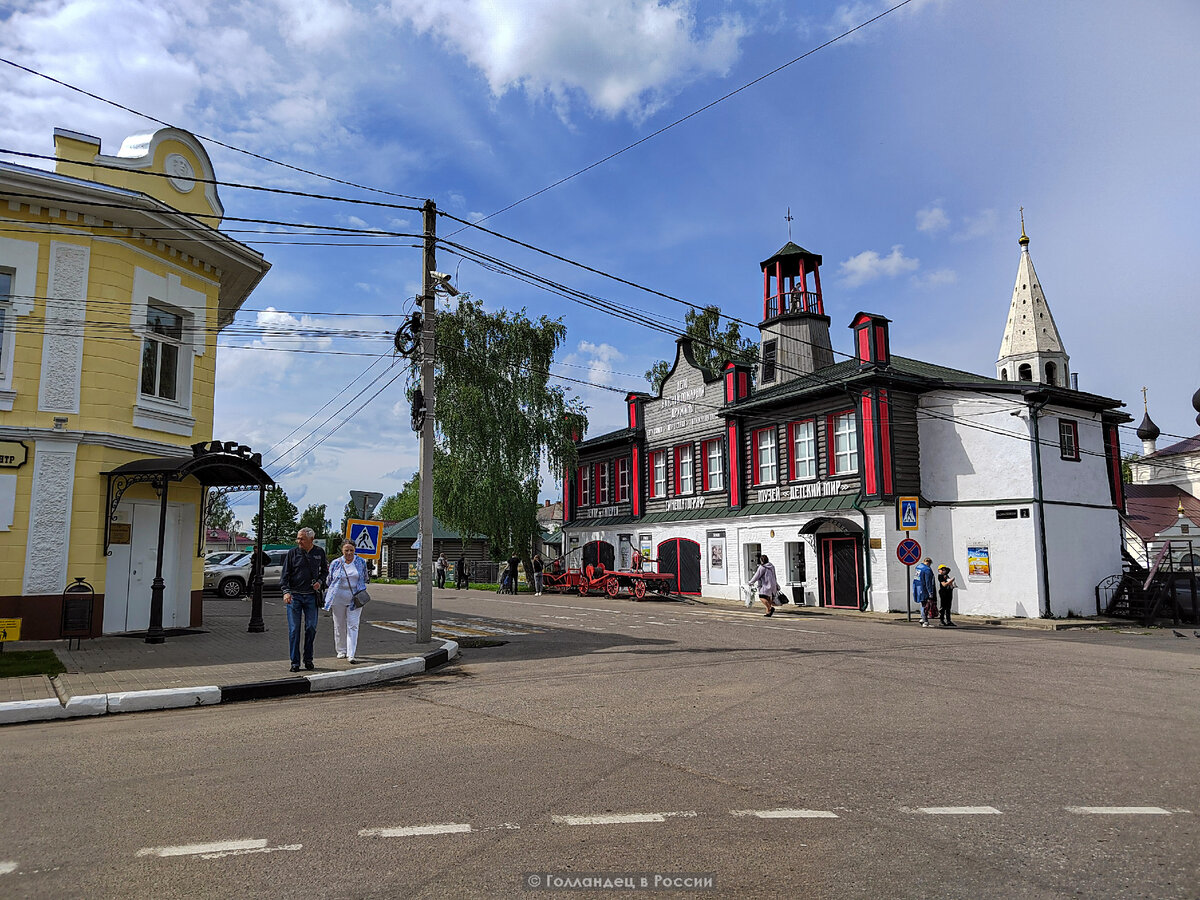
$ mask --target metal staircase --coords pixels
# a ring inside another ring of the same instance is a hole
[[[1122,516],[1122,554],[1124,561],[1123,571],[1105,579],[1096,586],[1097,615],[1133,619],[1148,625],[1161,618],[1170,618],[1175,625],[1186,619],[1197,624],[1198,592],[1198,576],[1197,555],[1192,541],[1166,541],[1152,548],[1138,536]]]

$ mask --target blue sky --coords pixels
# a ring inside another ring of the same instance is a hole
[[[793,240],[824,257],[822,280],[836,351],[850,351],[848,321],[860,309],[891,317],[893,351],[903,355],[992,375],[1017,268],[1022,205],[1033,259],[1082,389],[1123,399],[1137,422],[1145,384],[1153,418],[1168,435],[1197,433],[1189,398],[1200,385],[1194,259],[1200,240],[1200,6],[1193,2],[1051,3],[986,0],[913,0],[903,8],[577,178],[485,222],[487,227],[638,283],[757,322],[761,311],[759,265],[789,238],[784,213],[791,208]],[[475,221],[647,135],[887,9],[890,3],[651,0],[451,0],[211,2],[184,9],[138,0],[17,0],[0,13],[0,55],[199,134],[346,180],[433,200],[446,212]],[[389,331],[420,288],[420,254],[403,240],[368,248],[295,246],[289,235],[240,235],[275,266],[238,317],[252,332],[225,336],[219,363],[216,436],[244,440],[273,458],[337,415],[275,466],[293,502],[342,508],[350,488],[393,492],[412,474],[418,459],[400,379],[351,420],[329,433],[357,403],[336,392],[369,367],[371,358],[233,348],[244,346],[382,353],[387,343],[346,336],[295,338],[279,331],[301,321],[317,329]],[[624,324],[441,251],[438,267],[487,304],[564,318],[569,331],[557,372],[625,390],[646,388],[640,373],[675,351],[671,337]],[[49,153],[55,126],[95,134],[112,154],[126,135],[154,130],[153,123],[2,65],[0,147]],[[400,231],[420,230],[420,214],[222,189],[227,215]],[[682,307],[467,230],[452,239],[682,327]],[[361,198],[373,196],[209,145],[219,179]],[[616,392],[575,386],[591,409],[592,435],[620,426],[622,403]],[[355,385],[355,391],[388,365],[383,361]]]

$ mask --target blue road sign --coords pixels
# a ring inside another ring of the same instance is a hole
[[[383,523],[379,521],[368,521],[351,519],[347,522],[349,529],[349,540],[354,544],[356,555],[367,559],[378,560],[380,556],[380,546]]]
[[[907,566],[913,565],[917,563],[921,557],[921,548],[919,543],[915,540],[910,538],[906,538],[899,543],[896,551],[899,561]]]
[[[902,530],[919,530],[919,509],[918,498],[914,497],[902,497],[898,499],[900,515],[899,516],[899,528]]]

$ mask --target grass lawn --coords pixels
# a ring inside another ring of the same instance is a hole
[[[0,678],[27,676],[42,674],[52,676],[66,672],[65,668],[52,650],[18,651],[6,650],[0,653]]]

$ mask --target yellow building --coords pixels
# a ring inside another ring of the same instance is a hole
[[[142,630],[151,626],[151,586],[161,566],[162,627],[197,625],[201,620],[204,485],[231,485],[264,479],[258,460],[234,443],[211,451],[217,338],[270,267],[261,255],[218,230],[223,214],[209,157],[195,136],[173,128],[127,139],[116,156],[101,155],[99,138],[55,129],[55,172],[0,163],[0,617],[21,617],[26,640],[59,637],[64,587],[82,576],[96,591],[91,634]],[[160,521],[164,521],[161,562],[158,553]]]

